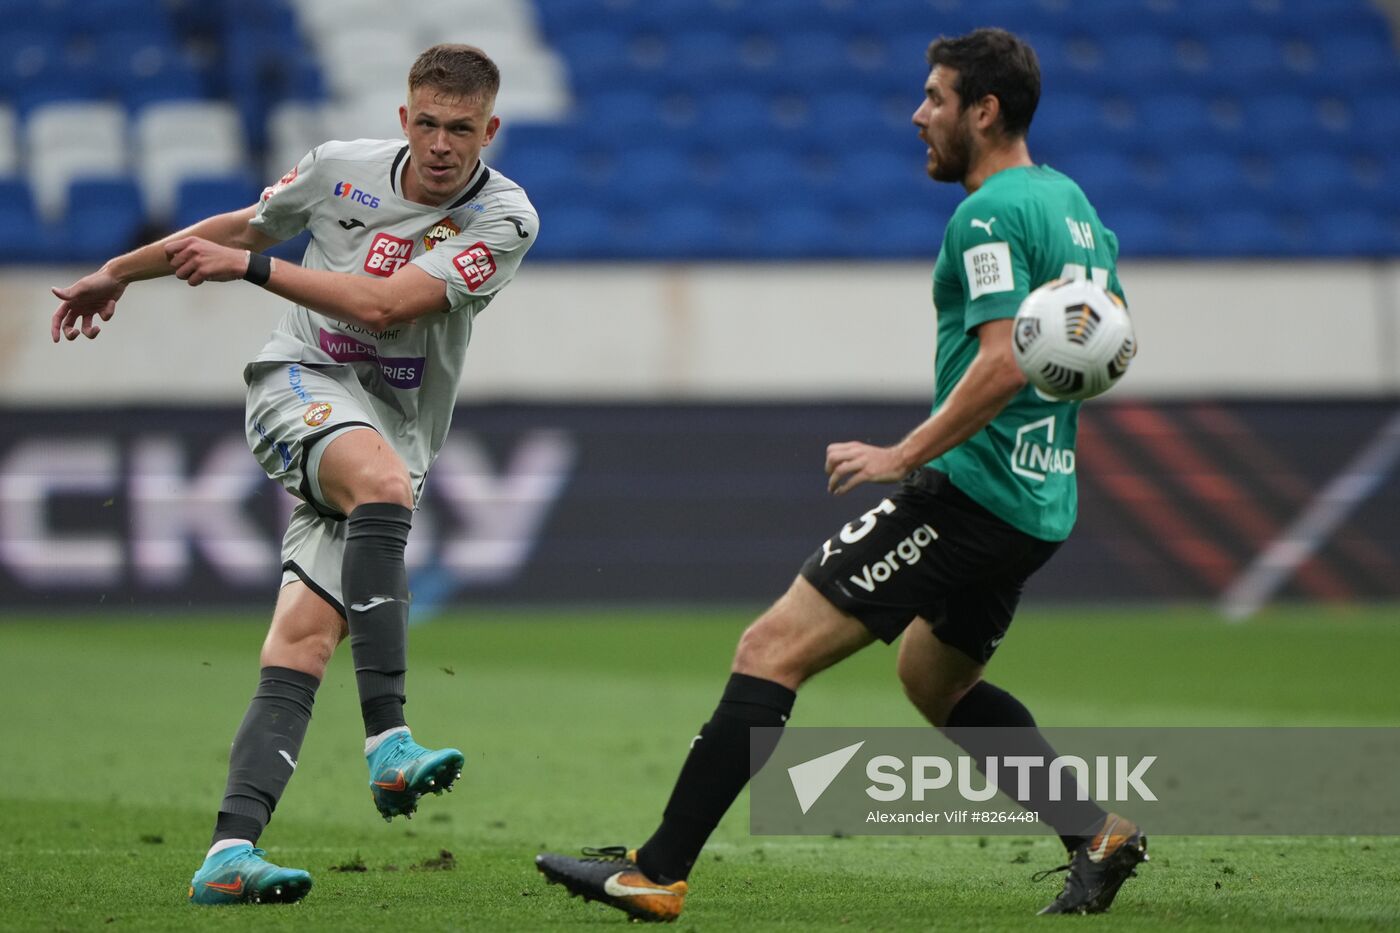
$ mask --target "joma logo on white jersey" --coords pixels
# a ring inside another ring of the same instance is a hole
[[[939,537],[937,533],[928,523],[920,526],[911,534],[902,540],[881,559],[863,567],[860,575],[851,575],[850,581],[867,592],[874,592],[878,584],[886,581],[903,567],[915,564],[920,560],[926,547]]]
[[[1015,447],[1011,455],[1011,469],[1015,474],[1043,482],[1049,474],[1074,474],[1076,462],[1074,450],[1054,448],[1055,430],[1055,415],[1026,424],[1017,430]]]

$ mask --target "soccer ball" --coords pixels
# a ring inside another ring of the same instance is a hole
[[[1041,392],[1058,400],[1084,400],[1104,393],[1122,377],[1137,349],[1131,320],[1122,301],[1091,281],[1060,279],[1045,284],[1028,295],[1020,307],[1014,320],[1013,345],[1015,359],[1028,380]]]

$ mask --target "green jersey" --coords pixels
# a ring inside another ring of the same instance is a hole
[[[933,277],[933,298],[938,324],[934,410],[942,406],[978,352],[977,328],[990,320],[1014,317],[1021,302],[1036,287],[1058,278],[1088,278],[1122,297],[1116,272],[1117,238],[1103,225],[1079,186],[1066,176],[1044,165],[1009,169],[994,174],[960,204],[948,224]],[[1079,402],[1057,401],[1026,385],[985,429],[928,464],[947,473],[955,486],[1007,523],[1036,538],[1054,542],[1067,538],[1076,518],[1075,450]]]

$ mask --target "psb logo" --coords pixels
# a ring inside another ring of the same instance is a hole
[[[1055,447],[1055,415],[1023,425],[1017,430],[1015,447],[1012,452],[1010,465],[1013,473],[1038,481],[1044,481],[1049,474],[1074,474],[1076,465],[1075,451]]]
[[[450,217],[445,217],[427,231],[423,238],[423,245],[425,250],[430,251],[438,244],[443,242],[460,233],[460,229]]]
[[[350,182],[342,181],[336,183],[333,192],[335,197],[352,201],[372,209],[380,207],[380,199],[376,196],[355,187]]]
[[[373,241],[363,267],[365,272],[382,277],[388,277],[409,261],[413,247],[412,241],[383,233],[378,233]]]
[[[475,292],[495,274],[497,267],[490,249],[483,242],[479,242],[453,257],[453,263],[466,283],[469,291]]]

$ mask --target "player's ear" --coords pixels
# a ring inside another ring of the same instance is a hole
[[[408,110],[406,105],[400,105],[398,112],[399,114],[401,129],[406,139],[408,136]]]
[[[500,117],[493,115],[488,122],[486,127],[483,145],[483,148],[490,145],[500,127]]]
[[[1000,116],[1000,103],[999,98],[992,94],[986,94],[974,107],[974,120],[977,127],[984,132],[991,133],[997,123]]]

